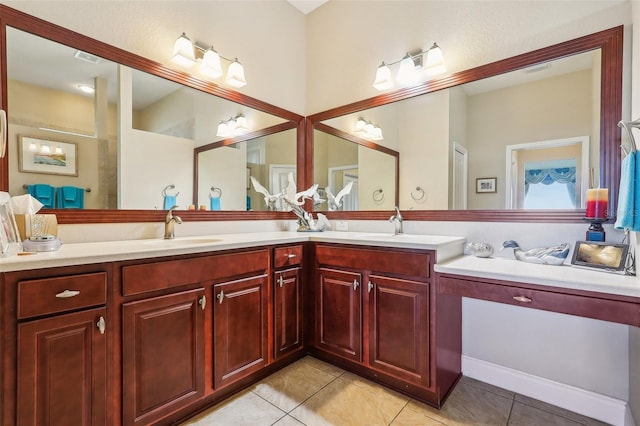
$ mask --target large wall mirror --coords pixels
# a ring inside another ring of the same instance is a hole
[[[321,141],[323,129],[327,126],[354,135],[359,131],[358,121],[363,119],[379,127],[384,138],[375,143],[400,152],[399,183],[399,205],[411,218],[475,220],[580,220],[584,207],[584,191],[590,186],[608,187],[615,202],[619,177],[619,148],[620,134],[616,126],[621,117],[622,53],[622,26],[433,81],[313,115],[309,119],[315,129],[307,135]],[[313,157],[313,171],[308,171],[315,182],[319,179],[317,170],[325,167]],[[354,217],[381,216],[372,212],[359,212]],[[363,210],[377,210],[376,206],[366,206]],[[455,209],[455,214],[438,212]]]
[[[136,221],[161,220],[168,200],[186,210],[191,204],[204,209],[186,220],[270,218],[280,217],[275,212],[246,213],[261,210],[258,203],[248,203],[252,196],[248,182],[253,155],[278,152],[279,156],[275,161],[296,173],[300,160],[297,146],[303,143],[303,117],[263,102],[197,79],[3,6],[1,12],[7,60],[6,74],[3,79],[3,104],[9,115],[8,157],[3,160],[3,187],[12,194],[37,193],[47,199],[47,191],[53,189],[51,204],[61,223]],[[228,156],[212,156],[195,168],[194,157],[205,147],[217,144],[232,146],[234,152],[243,151],[243,156],[231,163]],[[235,133],[224,132],[222,124],[235,124]],[[216,188],[216,202],[211,201],[209,188]],[[235,144],[253,134],[256,141]],[[277,135],[270,135],[271,129],[278,129]]]

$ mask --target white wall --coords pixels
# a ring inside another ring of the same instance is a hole
[[[629,356],[630,360],[629,369],[629,404],[633,418],[635,419],[636,423],[640,423],[640,361],[640,328],[634,327],[630,327],[629,340]],[[631,93],[631,114],[626,119],[637,119],[640,115],[640,73],[640,31],[637,30],[633,32],[633,53],[632,70],[631,74],[636,79],[632,82]],[[640,28],[640,2],[636,1],[632,1],[632,11],[631,15],[634,26]],[[640,244],[640,234],[636,234],[636,249]]]
[[[297,113],[304,114],[306,81],[305,74],[305,16],[285,1],[161,1],[95,0],[73,1],[0,0],[1,3],[123,49],[151,59],[173,68],[180,69],[169,62],[175,40],[184,32],[194,41],[214,46],[221,55],[232,58],[238,57],[245,69],[245,76],[248,83],[240,92]],[[227,87],[221,78],[214,83]]]
[[[310,114],[380,94],[372,86],[376,70],[382,61],[390,62],[398,60],[408,51],[429,47],[436,41],[444,53],[448,72],[460,71],[623,24],[630,24],[630,4],[625,0],[573,1],[488,1],[450,1],[446,2],[426,1],[330,1],[312,12],[307,18],[307,52],[313,52],[307,55],[307,113]],[[397,65],[391,71],[397,72]]]

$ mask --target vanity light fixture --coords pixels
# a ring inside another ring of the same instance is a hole
[[[383,61],[377,70],[375,80],[373,86],[379,90],[386,90],[392,88],[394,84],[389,66],[400,63],[396,81],[402,85],[410,85],[418,82],[420,78],[420,74],[419,70],[423,69],[427,76],[432,76],[446,72],[442,50],[435,42],[428,50],[424,51],[408,52],[402,59],[388,64]],[[422,59],[426,52],[426,62],[424,66]]]
[[[222,137],[229,138],[234,137],[245,134],[249,132],[249,130],[246,118],[244,115],[240,114],[227,120],[223,120],[219,123],[216,135]]]
[[[377,125],[375,125],[369,121],[363,120],[365,119],[361,117],[357,120],[354,131],[356,135],[365,139],[372,140],[383,140],[382,129]]]
[[[233,59],[229,59],[222,56],[212,47],[204,48],[191,41],[184,32],[183,34],[176,40],[171,61],[184,68],[190,68],[197,63],[199,63],[199,72],[208,77],[214,79],[220,77],[223,73],[221,63],[221,58],[230,62],[225,80],[226,83],[237,88],[243,87],[247,84],[244,74],[244,70],[237,58]]]

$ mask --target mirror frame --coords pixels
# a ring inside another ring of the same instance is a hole
[[[306,187],[313,183],[313,131],[322,121],[426,94],[481,79],[490,77],[548,61],[596,49],[601,49],[600,175],[600,187],[609,188],[611,210],[615,212],[620,174],[621,157],[620,152],[621,132],[617,125],[618,121],[622,119],[622,96],[623,25],[491,63],[412,86],[307,116],[307,146]],[[403,216],[408,220],[437,221],[514,222],[583,222],[584,209],[570,210],[403,210]],[[387,220],[389,212],[367,211],[358,212],[327,212],[330,219]]]
[[[235,91],[221,87],[211,82],[199,79],[187,73],[169,68],[159,63],[86,36],[4,5],[0,5],[0,95],[0,108],[8,112],[7,88],[6,41],[6,26],[11,27],[78,49],[91,53],[108,60],[208,93],[287,120],[291,128],[297,128],[296,146],[297,174],[305,177],[305,120],[302,116]],[[110,210],[90,209],[76,210],[53,209],[48,211],[57,215],[58,224],[93,223],[156,222],[164,220],[166,210],[138,210],[114,209]],[[285,212],[274,212],[202,211],[190,212],[185,210],[180,212],[181,217],[187,221],[258,220],[292,219],[291,213]],[[17,148],[11,143],[7,143],[7,154],[0,162],[0,190],[8,191],[8,155],[15,153]]]

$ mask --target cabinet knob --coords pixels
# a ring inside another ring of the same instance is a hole
[[[206,304],[206,296],[203,295],[199,300],[198,302],[203,310],[205,310]]]
[[[101,316],[96,324],[96,325],[100,333],[101,334],[105,334],[106,324],[105,320],[103,316]]]
[[[513,296],[513,299],[519,302],[526,303],[531,303],[532,301],[532,299],[528,297],[524,296]]]
[[[354,279],[353,283],[353,287],[354,291],[356,290],[359,285],[359,284],[357,280],[358,279]]]
[[[295,254],[288,254],[287,257],[290,259],[295,258],[298,256]]]
[[[68,290],[68,289],[56,294],[56,298],[69,298],[77,296],[80,294],[80,291],[74,290]]]
[[[283,277],[281,274],[278,280],[279,286],[282,287],[283,287],[284,279],[283,281]]]
[[[368,283],[368,291],[369,293],[373,290],[374,286],[374,285],[370,280]]]
[[[222,304],[224,297],[224,292],[222,291],[216,296],[219,302],[219,304]]]

